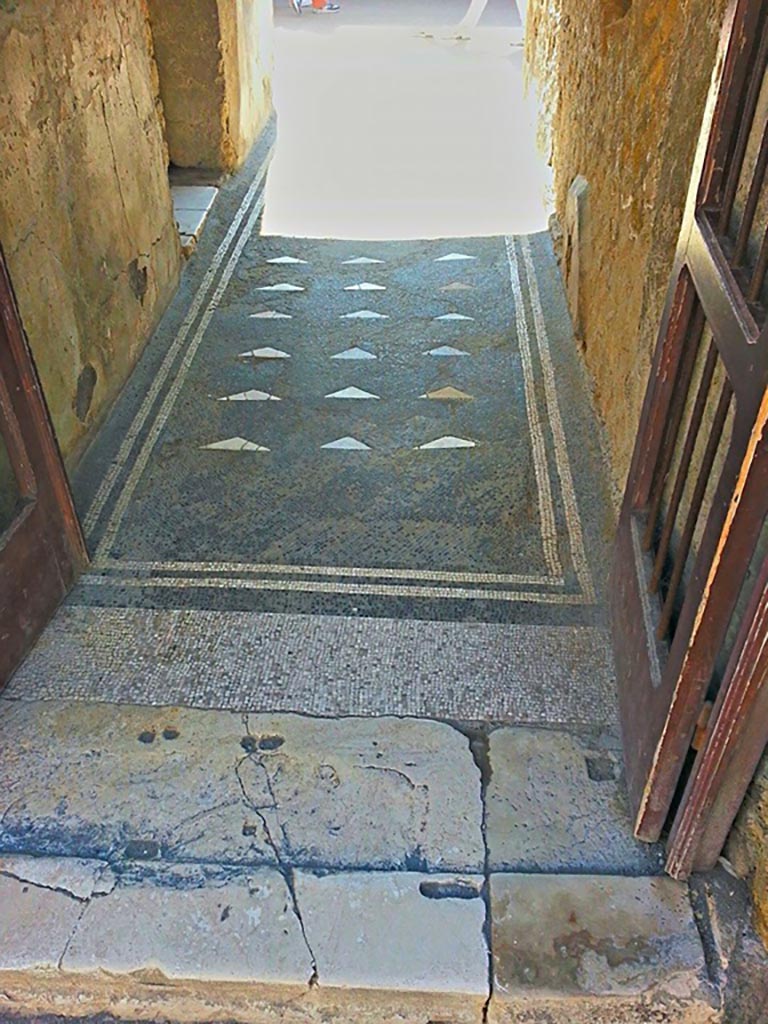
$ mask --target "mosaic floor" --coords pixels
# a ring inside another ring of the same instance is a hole
[[[109,421],[82,463],[75,485],[93,559],[92,566],[6,695],[126,698],[114,666],[141,667],[141,700],[184,702],[184,685],[148,670],[146,650],[179,652],[181,670],[208,680],[187,687],[200,705],[316,709],[318,713],[407,713],[603,724],[613,720],[613,697],[601,599],[610,519],[598,442],[550,239],[545,235],[397,242],[311,240],[261,236],[260,223],[271,140],[266,136],[245,172],[222,189],[181,289]],[[426,657],[404,657],[413,685],[401,685],[390,653],[404,647],[396,623],[421,623],[404,645],[425,644]],[[479,639],[458,624],[506,629],[482,640],[497,659],[469,658]],[[252,647],[255,636],[269,655],[270,670]],[[440,663],[453,664],[441,693]],[[243,665],[237,637],[254,655]],[[350,619],[362,620],[353,635],[343,624]],[[541,643],[525,630],[541,626]]]

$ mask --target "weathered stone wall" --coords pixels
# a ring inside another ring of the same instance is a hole
[[[144,0],[4,0],[0,7],[0,237],[60,445],[69,460],[75,458],[88,433],[124,383],[145,342],[177,284],[180,256],[166,172],[167,158]]]
[[[167,125],[167,135],[171,161],[178,166],[232,170],[244,160],[271,110],[272,28],[272,0],[149,0],[150,17],[160,78],[160,89]]]
[[[222,8],[230,14],[224,25],[225,62],[229,59],[237,68],[237,74],[230,87],[228,102],[229,114],[229,127],[237,162],[242,162],[259,134],[272,109],[271,83],[273,63],[273,0],[231,0]]]
[[[578,174],[589,183],[580,235],[578,299],[581,340],[612,449],[614,476],[621,490],[629,464],[674,250],[726,0],[634,0],[531,0],[528,42],[548,104],[557,211],[564,223],[568,189]]]
[[[743,875],[751,878],[756,911],[756,926],[768,948],[768,753],[766,755],[754,781],[731,836],[727,852],[737,870]]]
[[[580,338],[595,387],[596,402],[607,427],[617,492],[621,494],[629,465],[665,295],[726,0],[562,0],[530,0],[527,47],[544,95],[555,178],[556,206],[561,222],[577,223],[578,253],[570,252],[566,237],[565,276],[577,269],[578,279],[568,280],[569,301],[578,315]],[[739,871],[752,879],[760,930],[768,944],[768,757],[755,780],[732,835],[728,851]],[[589,183],[579,220],[568,206],[568,190],[579,174]]]

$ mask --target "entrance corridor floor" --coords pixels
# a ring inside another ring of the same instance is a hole
[[[394,241],[305,240],[259,234],[272,138],[268,132],[245,169],[222,189],[181,289],[73,481],[93,563],[0,699],[0,1019],[177,1020],[264,1022],[418,1022],[715,1020],[715,997],[686,885],[661,877],[661,850],[633,840],[625,793],[604,596],[611,513],[599,441],[550,240],[547,235]]]
[[[537,724],[615,727],[615,706],[602,592],[612,523],[598,437],[548,235],[373,243],[260,236],[263,188],[271,139],[266,138],[246,172],[224,189],[181,290],[114,411],[81,465],[75,484],[93,564],[4,695],[6,699],[60,697],[259,710],[300,710],[318,714],[404,714]]]

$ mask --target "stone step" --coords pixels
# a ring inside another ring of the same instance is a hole
[[[560,731],[505,727],[482,729],[416,718],[316,718],[295,714],[238,714],[230,711],[68,701],[0,701],[0,851],[95,858],[127,871],[134,862],[226,864],[246,867],[283,865],[310,870],[398,870],[477,873],[499,871],[653,875],[660,871],[659,850],[633,840],[623,784],[620,750],[602,735],[584,737]]]
[[[540,876],[504,874],[490,876],[493,989],[488,1018],[491,1024],[645,1024],[652,1022],[695,1024],[719,1020],[719,998],[707,975],[702,946],[686,886],[669,878],[639,878],[596,876]]]
[[[620,752],[610,734],[467,725],[414,718],[330,718],[73,701],[2,700],[0,725],[0,1019],[58,1013],[86,1020],[108,1012],[125,1020],[283,1022],[507,1024],[517,1020],[547,1024],[650,1020],[686,1024],[713,1019],[702,948],[685,886],[660,877],[659,851],[633,840],[622,781]]]
[[[3,1021],[56,1013],[86,1021],[106,1012],[127,1020],[274,1022],[309,1024],[315,1021],[402,1024],[442,1021],[458,1024],[537,1022],[544,1024],[699,1024],[719,1020],[686,887],[669,879],[502,874],[458,876],[401,872],[336,872],[322,874],[266,868],[214,871],[191,865],[116,876],[107,863],[57,858],[5,857],[0,866],[0,1014]]]

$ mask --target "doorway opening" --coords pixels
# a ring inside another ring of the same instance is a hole
[[[30,885],[61,896],[45,879],[77,876],[77,916],[48,960],[62,975],[86,975],[77,997],[100,1012],[117,975],[146,1018],[165,977],[180,978],[195,1013],[212,977],[253,987],[215,989],[220,1019],[252,1018],[254,990],[281,1013],[287,987],[297,1004],[366,1006],[383,1019],[409,1019],[404,1006],[416,992],[434,1021],[539,1014],[626,1010],[711,1019],[720,975],[690,896],[705,905],[711,893],[665,877],[662,845],[637,839],[627,794],[609,626],[609,571],[615,527],[609,468],[548,219],[548,173],[536,147],[534,101],[525,95],[515,5],[493,1],[469,39],[450,38],[464,4],[346,0],[343,14],[277,11],[276,122],[269,122],[242,168],[221,182],[178,293],[72,478],[92,563],[2,695],[0,770],[9,794],[0,814],[1,881],[14,907]],[[578,248],[571,234],[565,267],[578,298]],[[210,919],[216,940],[202,954],[193,940]],[[610,963],[593,972],[597,947],[622,950]],[[586,190],[574,197],[574,230],[582,224]],[[229,109],[231,78],[215,111]],[[633,18],[630,4],[609,28]],[[41,752],[39,735],[58,739]]]
[[[551,173],[537,142],[538,108],[535,88],[527,89],[520,12],[513,0],[490,0],[476,28],[459,27],[467,4],[456,2],[350,0],[337,15],[313,16],[311,7],[297,18],[287,0],[275,3],[274,99],[279,125],[276,149],[268,179],[262,230],[265,234],[381,240],[516,234],[545,231],[551,207]]]

